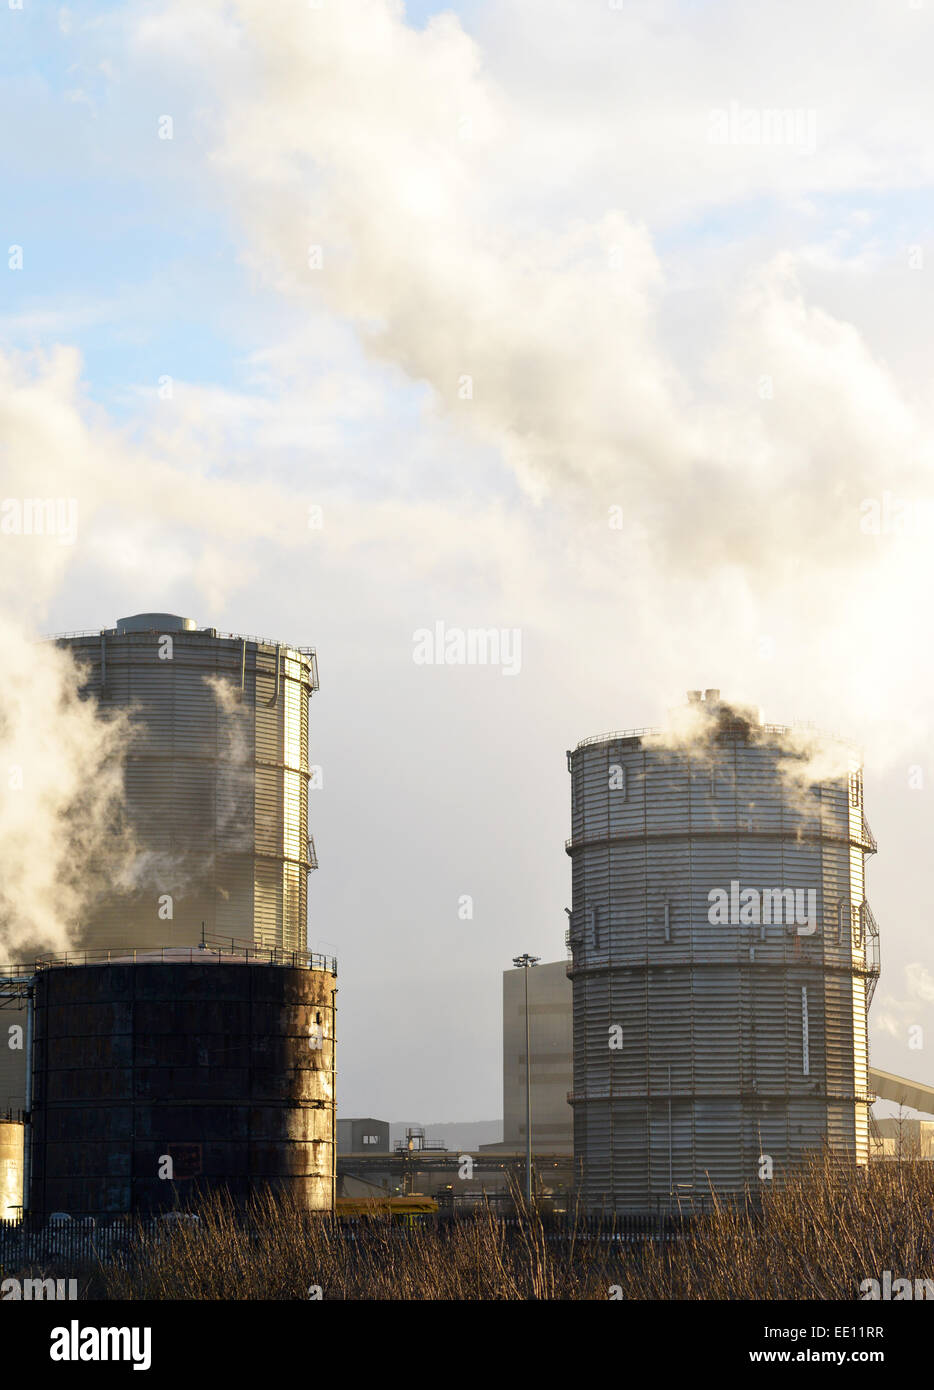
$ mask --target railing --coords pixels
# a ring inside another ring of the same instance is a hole
[[[214,628],[207,627],[200,629],[181,629],[181,633],[199,634],[212,633],[217,639],[243,641],[269,647],[281,647],[283,651],[290,650],[312,659],[316,683],[317,675],[316,648],[299,645],[254,635],[222,631]],[[97,638],[102,635],[111,636],[135,635],[135,633],[118,634],[116,627],[103,629],[77,630],[41,635],[35,640],[39,642],[48,642],[87,638]],[[155,627],[148,631],[163,633],[163,629]],[[170,635],[175,634],[176,630],[172,629]]]
[[[750,728],[763,735],[778,738],[784,738],[797,731],[805,731],[819,738],[841,744],[852,749],[857,747],[851,740],[842,735],[823,729],[807,720],[788,725],[750,724]],[[643,737],[657,737],[663,739],[672,731],[658,726],[648,726],[590,736],[578,742],[576,750],[599,744]]]
[[[152,1216],[107,1218],[97,1223],[88,1218],[49,1223],[31,1214],[25,1220],[0,1220],[0,1269],[23,1283],[22,1298],[39,1301],[88,1297],[88,1279],[113,1260],[121,1260],[133,1267],[138,1259],[145,1262],[153,1246],[173,1238],[180,1222]],[[602,1215],[539,1209],[543,1239],[554,1243],[664,1241],[678,1240],[690,1231],[704,1203],[694,1200],[689,1212],[626,1213]],[[392,1228],[392,1239],[407,1240],[427,1221],[449,1228],[474,1220],[476,1207],[488,1207],[507,1241],[525,1241],[529,1227],[528,1217],[515,1214],[509,1194],[479,1194],[475,1204],[459,1203],[435,1215],[420,1218],[413,1228],[402,1224]],[[365,1243],[372,1238],[357,1218],[336,1216],[324,1211],[305,1214],[307,1227],[333,1221],[343,1240]],[[234,1220],[251,1241],[263,1234],[256,1224],[239,1214]],[[202,1224],[193,1213],[185,1223],[195,1242],[201,1233]],[[570,1205],[573,1201],[572,1193],[553,1194]],[[57,1278],[61,1270],[68,1271],[64,1279]],[[378,1239],[383,1241],[387,1234],[381,1230]]]
[[[578,742],[575,749],[580,749],[597,744],[608,742],[619,741],[639,737],[659,735],[665,732],[657,727],[644,727],[621,731],[616,731],[600,735],[590,736]]]
[[[283,642],[255,635],[227,632],[215,629],[205,629],[214,632],[217,638],[221,639],[242,641],[270,647],[281,647],[283,651],[288,650],[295,651],[305,656],[316,658],[316,648],[301,646],[291,643]]]
[[[869,1008],[877,985],[881,967],[879,928],[868,902],[864,901],[861,906],[862,928],[864,943],[864,958],[867,970],[870,972],[867,987],[866,1007]]]
[[[36,958],[35,967],[21,966],[14,967],[15,973],[32,973],[33,970],[101,964],[198,963],[230,963],[232,959],[246,963],[280,965],[326,971],[337,974],[336,957],[313,952],[269,946],[211,935],[200,944],[189,946],[179,945],[148,948],[133,947],[119,948],[103,948],[58,954],[50,953]]]

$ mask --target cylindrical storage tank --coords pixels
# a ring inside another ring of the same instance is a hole
[[[25,997],[9,992],[0,1003],[0,1113],[24,1110],[26,1097],[26,1035],[28,1023],[28,1011]]]
[[[36,1212],[66,1211],[74,1215],[156,1211],[190,1204],[196,1189],[226,1189],[238,1203],[264,1185],[289,1189],[308,1209],[332,1209],[334,1188],[335,964],[330,958],[294,956],[288,963],[257,962],[249,951],[216,955],[195,949],[130,961],[42,968],[36,981],[31,1206]]]
[[[864,858],[876,848],[863,813],[861,760],[848,744],[828,738],[820,744],[821,764],[807,764],[792,729],[772,727],[720,703],[717,691],[699,704],[691,737],[620,733],[586,740],[567,756],[572,785],[572,913],[569,933],[574,1023],[574,1148],[586,1210],[636,1212],[702,1209],[713,1191],[727,1197],[775,1180],[806,1153],[828,1147],[844,1158],[864,1165],[869,1155],[868,1003],[878,972],[878,933],[864,895]]]
[[[298,951],[307,947],[307,877],[316,860],[308,829],[308,697],[318,687],[315,651],[256,638],[223,634],[176,615],[155,613],[120,619],[114,629],[56,638],[85,668],[85,693],[99,700],[103,710],[123,712],[130,721],[125,770],[126,822],[133,843],[118,843],[112,864],[88,865],[90,878],[107,885],[78,928],[77,943],[90,949],[197,944],[205,934]]]
[[[22,1215],[23,1191],[24,1123],[10,1119],[0,1119],[0,1220],[19,1219]]]

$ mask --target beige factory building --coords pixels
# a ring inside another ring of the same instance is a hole
[[[532,1147],[536,1153],[572,1153],[573,1144],[573,1116],[566,1097],[572,1088],[572,993],[565,959],[531,967],[528,972],[531,1075]],[[515,968],[503,971],[503,1143],[480,1146],[484,1150],[521,1151],[526,1147],[526,1070],[525,969]]]
[[[572,1033],[572,985],[566,974],[567,962],[563,960],[536,965],[529,970],[529,1013],[531,1045],[532,1152],[561,1154],[573,1152],[573,1120],[567,1097],[573,1086]],[[503,1143],[480,1145],[482,1152],[517,1152],[525,1149],[526,1073],[524,969],[514,968],[503,972]],[[870,1151],[873,1158],[934,1158],[934,1120],[915,1117],[874,1119]],[[879,1097],[934,1115],[934,1087],[873,1068],[870,1072],[871,1090]]]
[[[874,1120],[872,1133],[870,1137],[870,1154],[873,1159],[912,1160],[931,1160],[934,1156],[934,1122],[914,1117],[889,1117]]]

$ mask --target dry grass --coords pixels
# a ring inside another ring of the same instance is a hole
[[[200,1225],[177,1229],[157,1244],[147,1243],[140,1257],[102,1269],[100,1295],[120,1299],[308,1299],[310,1286],[319,1286],[324,1300],[452,1300],[607,1299],[615,1285],[624,1299],[855,1299],[860,1282],[887,1269],[910,1278],[934,1278],[934,1163],[876,1163],[867,1170],[847,1174],[819,1159],[802,1172],[766,1193],[758,1216],[727,1202],[697,1222],[682,1240],[616,1247],[572,1234],[565,1243],[547,1240],[548,1227],[533,1212],[525,1214],[516,1230],[485,1209],[451,1226],[424,1225],[407,1231],[377,1220],[359,1223],[354,1230],[298,1210],[287,1199],[269,1194],[257,1199],[246,1223],[216,1197],[201,1205]]]

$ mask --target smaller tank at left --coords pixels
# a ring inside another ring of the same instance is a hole
[[[22,1216],[24,1163],[24,1124],[18,1120],[0,1117],[0,1220],[17,1220]]]

